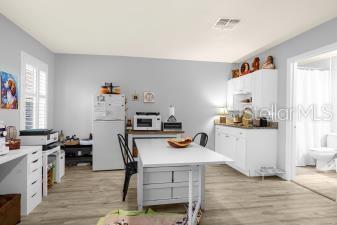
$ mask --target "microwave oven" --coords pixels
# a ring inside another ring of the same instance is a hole
[[[161,117],[159,113],[136,113],[136,115],[134,115],[133,128],[135,130],[161,130]]]

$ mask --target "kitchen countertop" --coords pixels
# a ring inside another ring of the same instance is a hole
[[[276,127],[250,127],[244,126],[241,124],[227,124],[215,122],[215,125],[217,125],[231,127],[235,128],[248,129],[279,129]]]
[[[127,133],[130,134],[181,134],[185,132],[183,131],[170,131],[154,130],[145,131],[143,130],[128,130]]]

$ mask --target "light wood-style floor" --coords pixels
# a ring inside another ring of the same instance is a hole
[[[294,180],[297,183],[304,186],[325,196],[331,199],[336,201],[337,195],[337,174],[335,171],[319,172],[317,171],[315,167],[311,166],[308,166],[304,167],[297,167],[296,170],[297,170],[297,174]]]
[[[277,178],[267,178],[263,183],[259,179],[246,177],[226,166],[213,166],[206,169],[206,208],[202,221],[202,225],[245,225],[337,225],[337,204],[291,182],[283,181]],[[87,167],[67,169],[63,183],[57,185],[37,208],[28,216],[23,218],[21,225],[95,225],[99,217],[104,215],[111,210],[119,208],[126,209],[136,209],[136,176],[133,177],[126,203],[121,201],[121,193],[123,178],[123,171],[107,172],[93,172]],[[170,211],[181,212],[184,208],[180,205],[164,206],[153,208],[161,211]]]

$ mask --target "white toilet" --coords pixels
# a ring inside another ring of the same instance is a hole
[[[327,135],[327,147],[311,148],[308,152],[309,155],[316,160],[316,169],[319,171],[325,171],[332,170],[336,169],[336,164],[334,159],[337,158],[337,133],[331,133]]]

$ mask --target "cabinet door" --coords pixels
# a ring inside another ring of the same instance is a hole
[[[250,75],[246,75],[239,78],[240,82],[239,87],[239,91],[242,92],[251,92],[252,90],[251,75],[249,74]]]
[[[234,91],[234,87],[233,82],[234,84],[234,79],[230,80],[228,80],[227,83],[227,99],[226,97],[227,103],[227,108],[229,109],[233,109],[233,101]]]
[[[215,142],[215,151],[223,155],[233,159],[235,154],[236,138],[233,136],[221,131],[222,130],[218,130],[216,133]]]
[[[273,70],[262,70],[261,77],[262,89],[261,87],[262,92],[261,97],[262,107],[267,108],[271,108],[273,104],[276,104],[277,102],[277,71]]]
[[[276,104],[277,102],[277,70],[260,70],[251,74],[252,82],[252,102],[254,107],[259,108],[271,108],[272,104]]]
[[[221,150],[221,143],[222,141],[220,136],[221,134],[220,126],[216,126],[215,131],[215,152],[221,153],[219,152],[221,152],[220,148]]]
[[[235,156],[234,161],[235,159],[235,165],[239,167],[240,169],[245,170],[246,168],[246,139],[242,138],[236,138],[236,149]]]
[[[262,84],[261,79],[260,72],[255,72],[251,74],[252,82],[252,105],[257,108],[261,108],[262,106]]]
[[[222,140],[221,152],[220,153],[232,159],[236,158],[235,157],[236,139],[235,137],[229,134],[223,133],[220,136]]]

